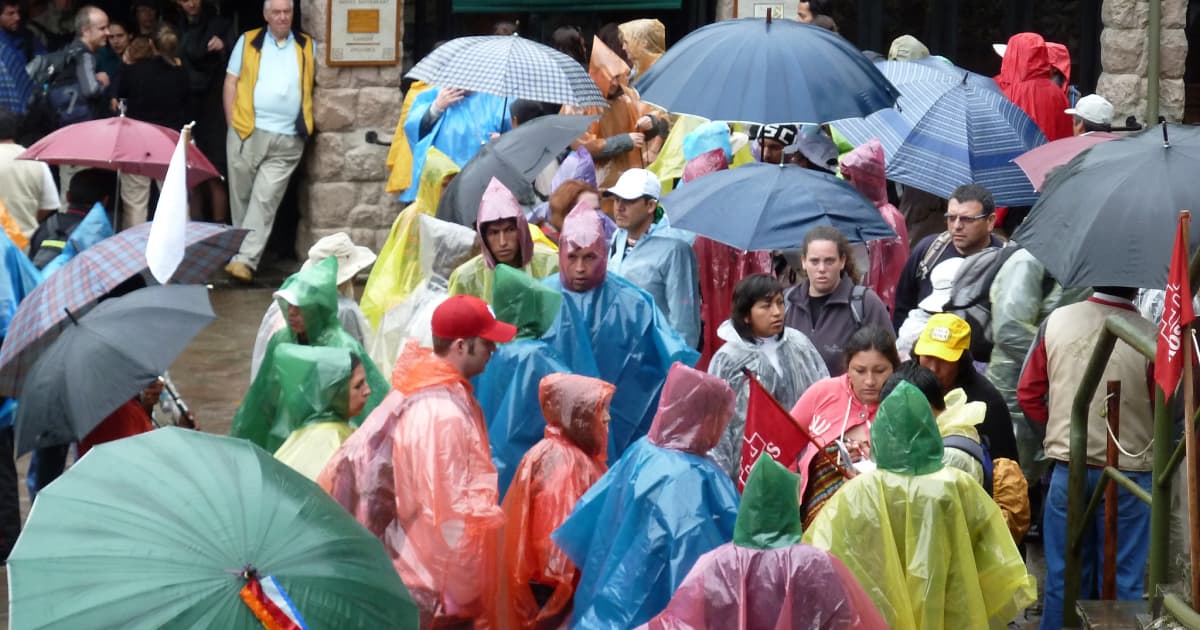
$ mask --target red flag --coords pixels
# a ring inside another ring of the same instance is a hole
[[[810,441],[807,434],[771,394],[764,389],[751,372],[747,371],[749,392],[742,451],[737,486],[740,493],[743,489],[751,468],[764,451],[773,459],[790,469]]]
[[[1155,380],[1168,397],[1174,393],[1183,369],[1183,327],[1191,322],[1194,317],[1188,273],[1188,215],[1180,215],[1165,293],[1164,304],[1159,330],[1155,368]]]

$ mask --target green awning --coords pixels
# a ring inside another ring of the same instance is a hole
[[[542,12],[621,11],[619,10],[677,9],[681,7],[682,0],[452,0],[452,10],[456,13]]]

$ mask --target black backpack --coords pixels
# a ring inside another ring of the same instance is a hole
[[[22,140],[31,143],[51,132],[64,126],[92,119],[94,115],[92,100],[84,97],[77,75],[77,67],[87,50],[80,42],[74,42],[63,49],[38,56],[28,64],[27,69],[34,84],[34,90],[27,109]]]
[[[29,255],[35,267],[41,270],[59,255],[65,247],[70,235],[82,220],[83,216],[59,212],[54,212],[41,223],[32,236]]]

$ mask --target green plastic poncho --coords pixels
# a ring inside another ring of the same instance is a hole
[[[360,343],[344,330],[337,319],[337,295],[336,280],[338,263],[335,256],[289,277],[275,294],[282,312],[286,313],[289,303],[300,307],[306,330],[307,345],[340,348],[357,355],[363,364],[371,394],[363,411],[348,422],[356,427],[387,394],[390,387]],[[276,367],[276,349],[282,344],[299,342],[289,326],[271,336],[261,367],[233,419],[230,435],[247,439],[271,452],[276,451],[296,427],[281,408],[281,402],[291,397],[291,392],[283,387]]]
[[[276,346],[274,367],[281,392],[288,392],[281,402],[277,422],[288,425],[292,430],[287,439],[274,454],[276,458],[314,481],[326,462],[354,429],[346,422],[350,394],[351,364],[350,353],[344,349],[284,343]]]
[[[960,470],[941,466],[942,444],[930,407],[915,386],[902,382],[880,406],[872,431],[872,447],[879,469],[852,478],[829,500],[804,535],[805,542],[830,551],[847,565],[893,629],[1003,628],[1037,597],[1035,580],[1028,573],[999,509],[977,482]]]
[[[789,471],[764,453],[752,468],[746,483],[734,528],[733,543],[740,546],[755,549],[771,549],[784,547],[800,543],[803,531],[799,507],[799,476]]]
[[[419,261],[419,236],[417,216],[421,214],[434,216],[448,179],[458,174],[460,169],[456,163],[436,148],[430,147],[425,159],[416,200],[401,211],[394,221],[388,238],[381,250],[369,276],[360,301],[361,309],[373,328],[378,329],[384,314],[393,306],[406,298],[423,278]]]

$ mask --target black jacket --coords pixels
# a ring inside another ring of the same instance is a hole
[[[955,386],[963,389],[969,401],[984,402],[987,408],[984,421],[976,426],[982,438],[987,438],[991,458],[1003,457],[1019,462],[1012,420],[1007,404],[1001,394],[987,379],[971,366],[964,362],[960,364],[959,374]]]

